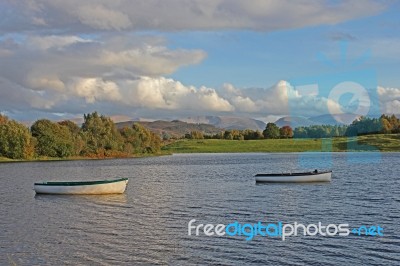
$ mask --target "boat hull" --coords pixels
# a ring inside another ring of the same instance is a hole
[[[121,194],[125,192],[128,183],[128,179],[124,179],[108,181],[79,182],[54,182],[34,183],[34,189],[37,194],[59,194],[82,195],[89,195],[112,194]]]
[[[260,182],[281,183],[294,183],[315,182],[330,182],[331,180],[332,172],[324,172],[322,173],[318,173],[300,174],[302,175],[296,174],[275,174],[277,175],[271,174],[259,174],[255,176],[255,178],[256,182]]]

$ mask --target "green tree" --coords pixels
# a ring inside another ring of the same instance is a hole
[[[383,129],[382,125],[382,121],[381,118],[370,118],[362,116],[358,119],[354,120],[351,125],[347,128],[346,132],[346,136],[353,136],[370,134],[374,134],[381,133]]]
[[[224,133],[223,138],[227,140],[232,140],[234,139],[234,135],[233,135],[231,130],[225,130]]]
[[[190,134],[190,139],[204,139],[204,135],[201,131],[193,130],[195,131],[191,131]]]
[[[268,123],[266,126],[265,130],[263,132],[264,138],[271,139],[275,139],[279,138],[280,134],[279,127],[274,123]]]
[[[308,136],[307,128],[305,127],[298,127],[294,129],[294,138],[307,138]]]
[[[72,121],[68,120],[63,120],[65,121],[58,122],[59,125],[64,126],[68,129],[73,139],[73,151],[74,149],[73,155],[81,155],[81,154],[85,148],[85,142],[82,137],[81,130],[81,129],[77,124]]]
[[[57,157],[66,157],[70,156],[74,154],[74,140],[72,135],[67,126],[64,126],[46,119],[42,119],[37,121],[31,126],[31,130],[32,136],[36,138],[37,142],[36,150],[37,154],[42,156]]]
[[[120,132],[125,141],[125,145],[132,147],[134,153],[158,153],[161,149],[161,138],[157,135],[146,128],[142,125],[138,123],[134,123],[131,128],[125,126]]]
[[[85,148],[83,152],[85,154],[95,154],[101,156],[107,156],[108,152],[106,151],[123,151],[124,147],[124,141],[121,135],[111,118],[100,115],[96,112],[92,112],[94,113],[84,115],[84,122],[82,125],[82,138],[86,143]]]
[[[35,141],[32,137],[27,127],[17,122],[12,120],[8,120],[8,118],[0,115],[0,156],[2,156],[14,159],[31,159],[34,155],[34,145]]]

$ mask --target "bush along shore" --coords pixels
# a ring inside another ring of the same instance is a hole
[[[84,122],[80,127],[75,123],[68,120],[59,122],[55,122],[45,119],[38,120],[29,128],[13,120],[8,119],[6,116],[0,115],[0,160],[4,161],[43,160],[76,159],[122,158],[160,154],[161,150],[161,139],[160,137],[138,123],[134,123],[131,127],[117,128],[111,118],[94,113],[84,115]]]

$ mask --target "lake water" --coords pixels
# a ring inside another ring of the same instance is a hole
[[[292,154],[196,154],[120,160],[11,163],[0,164],[0,265],[118,265],[162,264],[181,265],[207,264],[232,265],[400,265],[400,153],[337,153],[329,154],[315,153],[306,155]],[[197,223],[227,224],[236,221],[243,223],[265,222],[338,224],[347,222],[351,227],[378,225],[384,228],[384,236],[360,236],[356,235],[327,237],[319,236],[292,236],[283,241],[280,237],[256,236],[249,242],[242,236],[188,236],[188,222],[195,218]],[[60,180],[105,179],[118,176],[131,178],[126,193],[122,195],[86,196],[56,196],[34,195],[33,182],[43,180]],[[270,184],[256,185],[253,175],[262,172],[277,172],[307,168],[318,168],[322,165],[335,171],[331,183],[307,184]]]

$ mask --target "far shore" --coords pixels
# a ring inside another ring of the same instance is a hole
[[[2,157],[0,157],[0,163],[16,163],[37,162],[48,162],[69,161],[75,161],[96,160],[101,160],[122,159],[126,159],[141,158],[159,156],[171,155],[170,153],[166,152],[161,152],[163,153],[151,154],[138,154],[129,156],[107,157],[90,157],[78,156],[61,158],[55,157],[41,157],[29,159],[13,159]]]
[[[46,157],[42,157],[25,160],[0,157],[0,163],[37,162],[64,161],[95,160],[123,159],[162,156],[175,154],[194,153],[287,153],[310,152],[400,152],[400,134],[378,134],[376,135],[368,135],[350,138],[343,137],[320,139],[274,139],[252,140],[230,140],[208,139],[177,140],[164,146],[161,153],[153,154],[138,154],[129,156],[109,157],[89,157],[79,156],[63,158]]]
[[[309,152],[400,152],[400,134],[378,134],[374,135],[369,135],[354,137],[345,137],[310,139],[274,139],[252,140],[231,140],[209,139],[202,139],[180,140],[164,146],[161,150],[171,153],[237,153],[260,152],[272,153]]]

